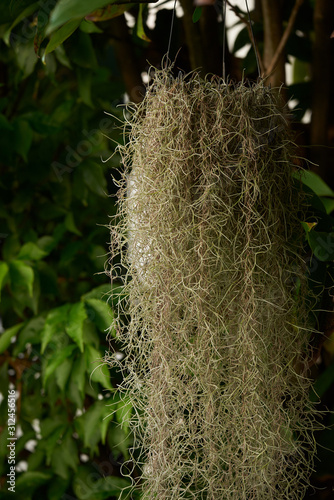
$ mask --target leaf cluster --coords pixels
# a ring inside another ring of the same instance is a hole
[[[43,60],[43,51],[54,37],[45,39],[43,13],[51,2],[12,2],[10,10],[1,5],[0,50],[1,83],[0,90],[0,245],[1,333],[0,337],[1,383],[0,424],[3,431],[0,443],[2,498],[13,498],[6,484],[8,471],[7,424],[8,419],[7,390],[16,390],[16,480],[15,499],[104,499],[117,497],[120,490],[128,485],[130,480],[120,477],[120,468],[131,441],[126,431],[118,426],[123,405],[113,391],[120,376],[103,363],[109,344],[106,339],[118,295],[111,301],[106,300],[111,287],[104,273],[109,234],[105,226],[116,208],[108,195],[113,192],[110,170],[118,159],[105,163],[101,162],[113,152],[111,139],[121,141],[114,119],[105,115],[104,110],[119,116],[118,104],[123,100],[124,86],[106,37],[102,36],[96,48],[88,21],[80,21],[65,47],[56,43]],[[120,410],[111,416],[110,403]]]

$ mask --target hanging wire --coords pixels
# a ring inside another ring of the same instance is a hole
[[[250,13],[247,0],[245,0],[246,7],[248,18],[249,23],[252,37],[252,43],[254,50],[256,59],[258,74],[259,78],[261,77],[261,73],[259,60],[257,48],[256,44],[253,30],[251,16],[250,18]]]
[[[171,43],[173,30],[176,7],[176,4],[177,0],[174,0],[174,3],[172,15],[171,25],[170,29],[168,47],[166,57],[166,66],[167,68],[169,57],[169,55]]]
[[[223,79],[225,82],[226,76],[226,66],[225,62],[226,48],[226,7],[227,3],[226,0],[222,0],[222,13],[223,33],[223,40],[222,49],[223,53],[222,60],[222,73]]]

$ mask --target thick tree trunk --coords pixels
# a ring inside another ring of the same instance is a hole
[[[207,72],[207,67],[204,55],[203,44],[202,35],[201,37],[200,27],[198,23],[193,23],[192,18],[194,10],[193,0],[180,0],[181,5],[184,12],[183,21],[185,31],[187,46],[188,46],[190,63],[193,70],[199,70],[204,76]]]
[[[281,0],[262,0],[262,7],[264,30],[264,46],[263,61],[265,69],[269,68],[270,65],[283,34],[282,17],[282,4]],[[282,54],[274,70],[267,80],[267,83],[275,87],[279,86],[285,83],[285,67],[284,54]]]
[[[110,20],[110,32],[113,38],[117,61],[122,74],[126,89],[131,101],[137,103],[143,99],[145,92],[145,87],[142,81],[138,63],[133,47],[133,44],[126,21],[124,16],[120,16]]]
[[[318,166],[314,168],[324,179],[327,182],[334,188],[334,161],[333,152],[328,148],[329,142],[330,106],[333,102],[331,95],[333,91],[334,77],[333,79],[334,50],[334,39],[330,38],[331,34],[334,29],[334,4],[333,0],[317,0],[315,5],[314,16],[315,38],[313,46],[313,64],[312,68],[313,78],[313,93],[311,131],[312,159]]]

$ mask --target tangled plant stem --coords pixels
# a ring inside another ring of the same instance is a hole
[[[309,335],[304,264],[300,256],[302,238],[299,218],[305,201],[292,182],[292,146],[285,117],[277,95],[262,84],[233,86],[217,80],[202,80],[197,76],[174,79],[165,71],[158,72],[142,103],[132,113],[125,146],[120,147],[125,169],[118,196],[119,212],[111,225],[112,248],[113,276],[123,280],[128,301],[121,306],[115,326],[127,356],[121,361],[109,358],[123,370],[124,379],[120,389],[132,403],[134,410],[130,425],[134,434],[136,463],[142,472],[144,499],[268,500],[302,499],[312,470],[315,447],[312,435],[316,412],[307,399],[310,386],[306,371]]]

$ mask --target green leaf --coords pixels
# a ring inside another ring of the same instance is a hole
[[[9,47],[10,43],[10,35],[15,26],[16,26],[23,20],[30,16],[37,10],[40,5],[40,1],[33,3],[24,9],[12,23],[9,28],[5,33],[3,36],[4,43],[5,42]]]
[[[52,477],[52,473],[41,472],[35,471],[27,471],[18,476],[16,482],[16,490],[18,494],[23,492],[27,495],[33,491],[40,486],[44,484],[49,481]]]
[[[29,242],[25,244],[21,247],[21,248],[17,258],[19,259],[26,260],[31,260],[36,261],[44,258],[47,254],[48,253],[44,251],[40,248],[34,243],[33,242]]]
[[[71,306],[70,304],[66,304],[62,306],[52,310],[48,313],[41,335],[42,342],[41,347],[41,353],[43,354],[48,343],[53,339],[64,332],[66,324],[68,320],[68,313]]]
[[[105,7],[101,9],[98,9],[93,12],[85,17],[86,20],[95,22],[99,22],[106,21],[121,15],[135,6],[135,3],[127,3],[121,5],[110,4]]]
[[[52,52],[68,38],[79,26],[81,22],[81,19],[74,19],[67,22],[62,26],[56,32],[52,34],[51,38],[45,49],[42,59],[42,62],[45,63],[45,58],[48,54]]]
[[[304,170],[301,175],[301,179],[303,183],[319,196],[334,197],[334,191],[322,180],[320,176],[313,172],[312,171]]]
[[[66,325],[66,331],[69,336],[78,346],[81,352],[83,352],[83,324],[87,316],[85,308],[83,303],[79,302],[71,306],[69,312],[68,317],[68,321]]]
[[[53,472],[59,476],[64,479],[68,479],[70,474],[70,469],[76,473],[77,465],[79,461],[77,445],[75,440],[73,439],[72,434],[73,430],[69,429],[64,436],[60,444],[59,444],[54,448],[51,459],[51,465]]]
[[[145,9],[148,7],[141,3],[139,5],[139,11],[137,21],[137,28],[136,33],[139,38],[145,41],[150,42],[152,41],[148,38],[148,37],[145,32],[143,20],[143,16],[144,10]]]
[[[99,383],[104,387],[110,390],[113,390],[110,379],[110,373],[106,364],[102,359],[101,353],[92,346],[88,345],[85,349],[85,353],[86,365],[87,370],[90,375],[90,380]]]
[[[78,89],[80,97],[85,104],[90,107],[94,107],[91,99],[92,72],[86,69],[87,68],[82,68],[78,67],[77,70],[78,85]]]
[[[95,326],[92,322],[88,321],[87,320],[84,324],[83,329],[83,339],[84,345],[90,344],[91,345],[98,349],[100,345],[101,340],[99,335]]]
[[[234,53],[245,46],[250,44],[251,43],[249,37],[249,35],[247,27],[243,27],[239,32],[235,40],[234,45],[232,51]]]
[[[77,346],[73,344],[67,346],[59,351],[49,360],[44,372],[43,377],[43,383],[44,387],[49,377],[51,376],[58,366],[62,364],[65,359],[69,357]]]
[[[111,413],[109,408],[104,401],[97,401],[81,416],[76,420],[76,426],[79,433],[83,438],[84,444],[85,447],[94,448],[100,439],[102,439],[104,443],[110,418],[108,420],[108,415]]]
[[[69,497],[66,496],[66,492],[69,488],[70,484],[70,480],[72,480],[72,478],[65,480],[58,476],[54,476],[54,478],[51,483],[48,487],[47,498],[49,500],[58,500],[60,499],[65,500]],[[70,498],[67,500],[71,500]]]
[[[113,313],[110,307],[107,303],[97,299],[92,298],[85,301],[88,317],[99,329],[100,331],[104,332],[109,329],[113,318]]]
[[[327,215],[328,214],[330,214],[333,212],[334,208],[334,199],[333,199],[322,197],[321,200],[326,210]]]
[[[71,20],[77,19],[81,19],[95,10],[103,7],[111,3],[110,0],[70,0],[72,1],[64,0],[59,0],[56,6],[51,15],[49,25],[47,31],[48,35],[50,33],[60,26]]]
[[[313,402],[317,402],[326,392],[330,388],[334,382],[334,363],[332,363],[317,379],[314,384],[310,394],[310,400]]]
[[[41,111],[36,111],[32,112],[26,113],[21,116],[27,121],[28,121],[32,129],[36,132],[42,135],[50,135],[55,134],[61,130],[60,124],[56,123],[52,116],[47,115]]]
[[[334,260],[334,233],[319,232],[317,231],[311,230],[306,235],[308,242],[316,258],[321,261],[325,262]]]
[[[199,6],[195,8],[192,18],[193,23],[194,23],[198,22],[201,16],[202,12],[202,6]]]
[[[69,358],[64,360],[64,361],[61,365],[56,368],[55,373],[55,377],[58,385],[62,393],[64,393],[66,384],[69,378],[73,363],[73,358]]]
[[[97,69],[98,65],[96,56],[92,40],[90,35],[79,30],[77,30],[71,37],[68,41],[66,48],[68,56],[71,62],[75,64],[80,67],[88,69]]]
[[[72,212],[68,212],[66,215],[64,224],[67,230],[79,236],[82,236],[82,234],[78,228],[76,227],[73,214]]]
[[[302,221],[301,223],[306,233],[308,233],[318,224],[315,222],[309,223]]]
[[[44,9],[40,8],[37,15],[37,22],[35,35],[34,40],[34,47],[35,53],[39,58],[40,48],[42,43],[45,38],[45,33],[46,27],[49,17],[50,11],[46,13]]]
[[[29,151],[32,144],[33,132],[28,122],[21,119],[13,121],[14,130],[14,134],[15,150],[23,159],[26,163],[28,160],[27,155]]]
[[[43,236],[38,239],[37,244],[38,248],[40,249],[47,255],[57,246],[57,242],[55,238],[51,236]]]
[[[69,399],[75,404],[77,408],[81,409],[83,401],[84,395],[84,391],[86,379],[86,361],[85,356],[79,355],[75,360],[73,364],[73,368],[71,374],[71,378],[67,395]]]
[[[31,298],[33,296],[33,292],[34,274],[33,270],[30,266],[19,260],[14,260],[9,263],[9,268],[11,284],[11,288],[14,294],[19,293],[26,291]]]
[[[107,191],[107,183],[101,165],[100,165],[92,160],[87,159],[83,161],[79,168],[80,168],[83,174],[84,181],[88,188],[94,193],[102,197],[106,197]]]
[[[86,465],[78,467],[78,471],[74,478],[72,486],[75,495],[78,500],[86,500],[90,499],[99,500],[108,500],[114,497],[119,498],[125,498],[120,496],[121,491],[125,488],[131,488],[131,481],[128,479],[109,475],[104,477],[101,471],[101,477],[96,480],[97,473],[96,469]],[[94,477],[95,478],[94,482],[86,480],[90,477]]]
[[[0,300],[1,298],[1,290],[9,270],[8,264],[7,263],[2,261],[1,263],[0,261]]]
[[[45,318],[42,314],[41,316],[36,316],[25,322],[22,330],[15,343],[15,346],[13,350],[13,356],[17,357],[19,353],[24,352],[27,344],[40,344],[40,338],[41,334],[45,322]]]
[[[132,414],[133,409],[132,405],[128,396],[125,396],[118,402],[117,407],[116,416],[116,420],[120,425],[121,423],[122,428],[126,434],[129,432],[129,426]]]
[[[23,322],[5,330],[0,336],[0,353],[2,353],[9,347],[11,343],[11,339],[21,330],[25,323]]]
[[[86,33],[104,33],[102,32],[104,31],[99,28],[92,22],[85,19],[81,22],[80,26],[80,30],[81,30]]]
[[[131,435],[125,433],[118,423],[111,422],[107,436],[107,441],[109,446],[113,453],[117,454],[121,453],[126,461],[129,459],[129,449],[133,443],[133,439]]]
[[[7,130],[12,131],[13,129],[13,125],[8,121],[7,117],[2,114],[0,114],[0,130]]]
[[[61,440],[63,435],[66,431],[67,427],[67,425],[62,423],[63,424],[58,425],[55,427],[53,432],[48,435],[47,439],[43,438],[42,444],[44,449],[45,449],[46,455],[46,464],[49,466],[51,463],[52,457],[54,450],[57,445]]]
[[[111,291],[111,285],[109,284],[104,284],[94,288],[82,296],[82,300],[86,301],[89,299],[99,299],[105,301],[107,301]]]

